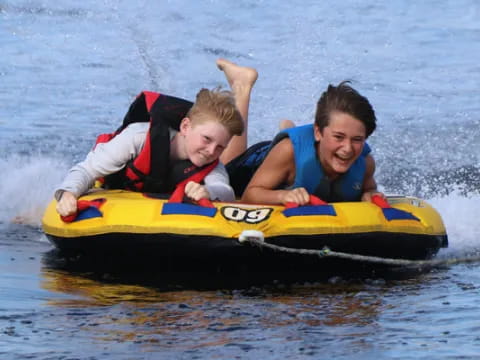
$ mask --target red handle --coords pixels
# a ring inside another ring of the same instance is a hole
[[[307,205],[327,205],[327,203],[316,196],[310,194],[309,197],[309,203],[308,201]],[[294,202],[289,202],[285,203],[285,205],[286,208],[294,208],[299,206],[299,204]]]
[[[185,192],[185,185],[183,184],[179,184],[172,194],[168,201],[170,203],[179,203],[183,201],[183,199]],[[199,206],[207,207],[209,208],[213,208],[214,206],[212,202],[208,199],[206,198],[202,198],[197,202]]]
[[[61,220],[68,223],[73,222],[77,217],[81,211],[85,210],[91,206],[98,206],[98,201],[96,202],[95,200],[91,201],[85,200],[78,200],[77,203],[77,211],[73,214],[65,216],[60,216]]]
[[[208,199],[207,198],[203,198],[198,201],[198,205],[205,207],[212,208],[214,208],[214,206],[212,202]]]
[[[372,203],[382,208],[389,208],[391,207],[387,200],[382,197],[379,195],[373,195],[371,198]]]
[[[68,223],[73,222],[76,218],[78,214],[78,212],[70,215],[64,216],[60,216],[60,217],[63,222]]]

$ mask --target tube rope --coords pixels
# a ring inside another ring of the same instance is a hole
[[[461,258],[422,260],[418,260],[398,259],[347,253],[341,252],[333,251],[326,247],[320,250],[306,249],[292,248],[270,244],[252,237],[247,237],[242,241],[260,247],[288,253],[306,255],[315,255],[321,258],[329,257],[333,257],[350,260],[390,265],[413,267],[431,267],[445,265],[450,265],[464,263],[480,262],[480,256],[476,256]]]

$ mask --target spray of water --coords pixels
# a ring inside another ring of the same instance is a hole
[[[442,252],[446,255],[465,256],[474,255],[480,251],[480,245],[478,235],[478,215],[480,212],[480,196],[477,194],[466,196],[457,192],[453,192],[446,196],[429,199],[428,202],[438,210],[444,222],[449,238],[449,248]]]
[[[68,168],[68,166],[64,160],[50,157],[15,155],[5,159],[0,159],[0,167],[4,169],[9,169],[9,177],[5,176],[0,183],[0,199],[2,206],[0,209],[0,223],[17,222],[28,225],[35,226],[40,226],[43,213],[48,203],[52,198],[53,192],[56,185],[58,185]]]

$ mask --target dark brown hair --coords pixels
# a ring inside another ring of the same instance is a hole
[[[330,114],[335,111],[342,112],[348,114],[362,122],[366,129],[366,138],[376,129],[376,117],[373,108],[366,97],[363,96],[350,86],[348,81],[343,81],[337,87],[330,84],[325,92],[323,92],[318,102],[315,117],[315,123],[322,133],[324,127],[329,126]]]

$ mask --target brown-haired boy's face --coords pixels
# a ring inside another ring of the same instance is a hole
[[[321,131],[315,125],[315,139],[319,142],[317,150],[317,155],[328,177],[334,178],[343,173],[347,172],[352,165],[362,152],[366,137],[366,129],[364,124],[359,120],[346,113],[340,112],[331,112],[329,124]]]

